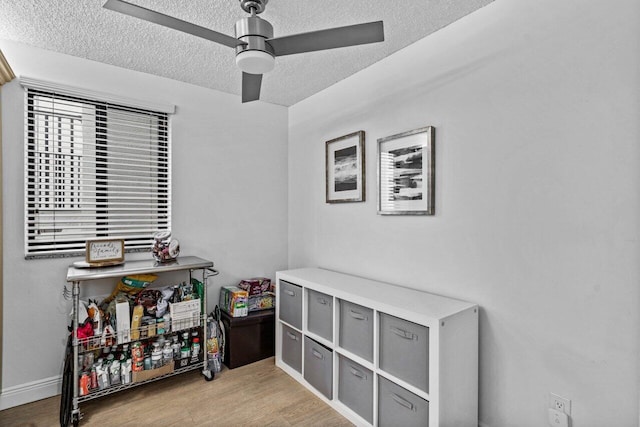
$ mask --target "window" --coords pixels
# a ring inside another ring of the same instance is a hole
[[[126,251],[151,248],[153,233],[171,228],[170,205],[170,157],[167,113],[85,98],[62,92],[42,90],[25,85],[26,93],[25,133],[26,137],[25,164],[25,250],[27,258],[55,255],[59,256],[84,254],[86,240],[100,238],[124,238]]]

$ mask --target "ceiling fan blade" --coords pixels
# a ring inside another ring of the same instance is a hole
[[[178,19],[149,9],[120,0],[108,0],[103,6],[104,8],[118,12],[167,27],[190,34],[221,44],[233,48],[239,45],[247,44],[233,37]]]
[[[265,41],[272,46],[276,56],[279,56],[337,48],[384,41],[383,21],[381,21],[367,23],[316,31],[274,38]]]
[[[242,103],[254,101],[259,99],[262,79],[262,74],[252,74],[243,72],[242,77]]]

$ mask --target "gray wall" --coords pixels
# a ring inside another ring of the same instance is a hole
[[[176,114],[171,117],[173,200],[173,235],[181,241],[181,253],[213,260],[221,275],[214,279],[208,293],[210,311],[216,303],[220,285],[237,284],[240,278],[263,276],[275,278],[275,271],[287,268],[287,108],[259,102],[243,106],[238,97],[170,80],[8,42],[1,42],[0,47],[11,64],[16,74],[132,98],[176,105]],[[25,260],[23,231],[24,97],[22,88],[17,79],[2,87],[4,214],[4,324],[3,393],[0,397],[0,409],[58,393],[70,302],[61,297],[68,264],[79,259]],[[108,283],[84,292],[85,296],[93,292],[108,293],[114,284]],[[127,255],[127,259],[151,257],[150,253]]]
[[[640,3],[635,0],[607,2],[572,0],[500,0],[289,109],[289,267],[320,266],[476,302],[482,307],[480,326],[480,421],[486,427],[547,425],[547,401],[550,390],[572,400],[573,426],[633,426],[638,424],[638,375],[639,251],[638,242],[640,146],[640,69],[639,65]],[[376,139],[428,125],[436,126],[436,215],[432,217],[384,217],[376,214]],[[366,131],[366,203],[327,205],[324,199],[324,141],[359,130]]]

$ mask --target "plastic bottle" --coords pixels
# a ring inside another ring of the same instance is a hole
[[[110,384],[113,385],[117,385],[121,384],[121,364],[119,360],[114,360],[109,367],[109,372]]]
[[[103,390],[110,386],[109,369],[109,364],[97,364],[96,369],[98,380],[98,389]]]
[[[98,388],[97,369],[96,370],[97,367],[95,363],[91,368],[90,375],[90,389],[94,390]]]
[[[173,358],[175,359],[179,359],[180,357],[180,351],[181,347],[179,343],[178,342],[178,337],[179,336],[175,335],[172,338],[172,342],[171,346],[173,353]]]
[[[180,357],[182,359],[189,358],[190,354],[190,350],[189,333],[185,331],[182,335],[182,340],[181,344]]]
[[[120,355],[119,359],[121,363],[124,361],[125,361],[131,357],[129,351],[129,344],[124,344],[122,347],[122,351],[120,354]]]
[[[145,356],[144,358],[143,367],[144,365],[144,370],[151,370],[152,368],[151,356]]]
[[[121,383],[124,384],[129,384],[131,381],[132,361],[131,358],[128,358],[121,366]]]
[[[194,337],[192,341],[191,350],[191,355],[193,358],[197,358],[198,357],[200,352],[200,348],[199,337]]]
[[[190,347],[189,332],[186,332],[186,331],[182,333],[181,348],[181,353],[183,348],[188,348],[186,349],[190,351]]]
[[[180,354],[180,358],[183,359],[188,359],[190,356],[190,348],[188,345],[188,343],[186,343],[185,346],[181,347]]]
[[[162,351],[158,342],[154,342],[153,344],[153,348],[151,354],[151,368],[154,369],[161,367],[162,363],[163,355]]]
[[[162,361],[163,365],[165,365],[169,363],[173,360],[173,350],[169,341],[165,341],[164,346],[162,352]]]

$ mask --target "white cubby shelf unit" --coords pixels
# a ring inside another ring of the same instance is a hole
[[[363,426],[409,425],[424,426],[478,426],[478,323],[479,307],[475,304],[456,299],[319,268],[304,268],[276,272],[276,365],[356,425]]]

